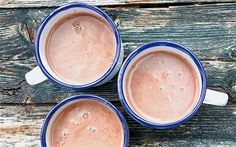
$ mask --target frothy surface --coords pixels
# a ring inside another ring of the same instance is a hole
[[[126,77],[125,93],[127,101],[129,105],[133,110],[133,111],[144,119],[156,123],[165,123],[174,122],[181,119],[191,112],[193,108],[196,104],[198,100],[199,91],[199,82],[195,68],[183,57],[174,52],[164,51],[156,51],[142,56],[134,62],[132,66],[129,70]]]
[[[52,126],[51,131],[49,128],[47,135],[49,147],[57,147],[61,146],[68,147],[74,147],[78,146],[83,147],[119,147],[123,146],[124,138],[124,134],[123,130],[122,125],[117,115],[108,107],[103,104],[98,102],[94,100],[80,100],[66,107],[55,119]]]
[[[49,65],[52,69],[60,78],[69,83],[81,85],[90,83],[98,79],[104,75],[108,70],[112,64],[115,57],[116,49],[116,43],[115,36],[109,24],[106,20],[101,17],[95,16],[91,14],[87,13],[77,13],[66,16],[60,20],[56,24],[51,31],[47,39],[46,52],[46,57]]]

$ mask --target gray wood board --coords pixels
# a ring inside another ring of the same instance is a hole
[[[98,95],[107,99],[108,100],[118,100],[117,87],[116,77],[113,80],[106,84],[98,87],[80,91],[73,90],[67,89],[60,87],[49,81],[45,81],[44,83],[34,86],[30,86],[24,81],[17,84],[6,83],[1,85],[1,95],[0,102],[3,103],[56,103],[62,100],[67,97],[77,94],[81,94],[86,93]],[[236,82],[235,79],[236,64],[231,62],[208,61],[204,61],[203,64],[207,73],[208,83],[207,83],[209,87],[218,90],[227,92],[230,96],[230,101],[235,101],[236,92],[235,91],[235,86]],[[26,71],[25,69],[21,72]]]
[[[215,146],[220,145],[236,146],[236,120],[236,105],[231,103],[227,106],[227,110],[225,107],[220,107],[205,105],[201,108],[200,112],[189,121],[186,123],[178,127],[173,129],[163,130],[152,129],[147,127],[142,126],[136,122],[129,116],[124,111],[119,102],[112,102],[124,115],[129,125],[130,133],[130,146],[140,145],[145,146],[189,146],[189,145],[193,146],[200,145],[200,146],[207,145]],[[54,106],[50,105],[18,105],[13,106],[9,105],[0,106],[0,146],[40,146],[40,132],[42,124],[49,110]]]
[[[206,71],[209,87],[227,92],[230,96],[230,101],[236,98],[236,4],[224,4],[220,5],[212,5],[172,7],[168,8],[102,8],[116,21],[123,41],[126,56],[138,46],[144,43],[155,40],[163,40],[174,41],[187,47],[195,53],[201,60]],[[118,100],[116,84],[116,78],[105,85],[87,90],[77,91],[62,88],[48,81],[32,87],[27,84],[24,79],[24,74],[36,66],[33,50],[34,50],[33,44],[37,28],[45,17],[55,9],[50,8],[36,8],[32,9],[1,9],[0,12],[0,65],[0,103],[56,103],[71,95],[82,93],[89,93],[98,95],[111,100]]]
[[[103,6],[130,6],[130,5],[134,6],[149,5],[160,6],[178,5],[194,4],[211,3],[236,2],[236,0],[68,0],[36,0],[32,1],[26,0],[0,0],[0,8],[16,8],[23,7],[21,8],[28,7],[55,7],[73,3],[81,2],[90,4],[94,5]]]

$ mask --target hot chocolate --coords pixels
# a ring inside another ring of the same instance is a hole
[[[49,64],[54,73],[58,76],[64,81],[71,84],[82,85],[90,83],[102,77],[108,70],[112,64],[115,57],[116,51],[116,41],[115,36],[111,27],[105,19],[100,16],[96,16],[92,14],[88,13],[75,13],[64,17],[57,22],[51,29],[47,39],[46,48],[46,57]]]
[[[125,80],[125,91],[126,99],[129,105],[134,112],[142,118],[151,122],[158,123],[167,123],[174,122],[183,118],[191,112],[194,107],[197,103],[199,98],[200,88],[200,82],[195,68],[186,58],[179,54],[173,51],[167,51],[165,46],[156,47],[161,50],[148,53],[143,55],[133,62],[131,67],[128,69]]]
[[[123,146],[124,142],[124,133],[122,125],[118,117],[114,111],[102,103],[95,100],[80,100],[67,104],[63,109],[58,111],[56,115],[50,122],[48,126],[47,133],[47,143],[49,147],[59,147],[57,146],[74,147],[78,146],[85,147],[119,147]]]

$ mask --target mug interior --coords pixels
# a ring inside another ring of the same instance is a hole
[[[45,147],[49,144],[49,140],[46,138],[49,136],[50,132],[51,131],[55,121],[58,117],[58,115],[62,114],[63,111],[69,106],[84,100],[93,100],[95,101],[103,104],[114,112],[117,117],[122,125],[124,137],[123,139],[124,145],[124,147],[126,147],[128,144],[129,133],[127,124],[124,118],[120,112],[109,102],[99,97],[92,95],[77,95],[64,100],[64,101],[61,102],[52,109],[47,116],[43,125],[41,135],[42,138],[41,139],[42,146]]]
[[[177,126],[175,125],[181,123],[184,121],[190,118],[200,106],[202,103],[205,96],[206,85],[205,80],[205,74],[203,69],[199,61],[195,56],[195,55],[188,50],[176,44],[169,42],[153,42],[144,45],[140,47],[133,52],[131,54],[126,60],[121,69],[118,80],[118,89],[122,105],[125,107],[127,112],[136,120],[142,124],[147,126],[151,126],[157,128],[169,128],[172,126]],[[193,67],[197,74],[197,78],[199,82],[199,92],[197,95],[197,99],[198,97],[197,103],[190,108],[187,113],[188,115],[181,119],[181,120],[166,122],[165,123],[161,122],[156,122],[148,120],[146,120],[140,116],[134,111],[132,109],[131,105],[126,98],[128,97],[127,94],[125,87],[127,81],[126,78],[129,71],[133,64],[141,57],[156,51],[166,51],[174,53],[179,55],[187,60],[186,62],[190,63],[192,67]]]
[[[80,3],[82,4],[74,4],[65,6],[60,8],[56,10],[46,18],[39,29],[39,31],[37,35],[35,49],[36,47],[35,55],[36,53],[36,58],[40,67],[46,76],[51,80],[58,83],[63,86],[68,87],[75,88],[77,88],[73,86],[81,86],[81,88],[86,87],[93,85],[95,85],[107,77],[113,69],[119,57],[120,51],[120,42],[117,30],[116,30],[115,26],[108,16],[99,9],[95,7],[84,4]],[[46,54],[46,48],[47,40],[50,30],[54,27],[56,23],[66,16],[75,14],[76,13],[88,13],[94,16],[96,16],[102,19],[107,22],[111,27],[114,33],[114,37],[116,40],[117,47],[116,50],[115,57],[111,66],[108,70],[103,76],[96,80],[90,83],[84,84],[83,85],[69,81],[65,81],[65,80],[61,78],[52,70],[47,61]]]

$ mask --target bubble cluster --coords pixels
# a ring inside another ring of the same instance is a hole
[[[68,136],[69,137],[70,134],[66,132],[63,133],[64,138],[65,140]]]
[[[73,120],[73,125],[75,126],[79,126],[79,121],[75,122]]]
[[[83,29],[79,22],[77,22],[73,24],[72,27],[75,32],[78,33]]]
[[[86,56],[92,55],[91,54],[91,50],[88,48],[86,48]]]
[[[96,132],[96,127],[92,126],[88,126],[88,130],[93,133]]]
[[[64,146],[65,145],[65,141],[69,138],[70,135],[68,131],[64,130],[64,131],[61,137],[60,138],[60,146]]]

